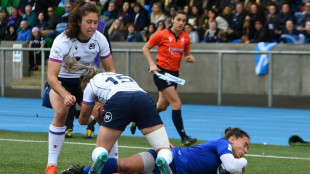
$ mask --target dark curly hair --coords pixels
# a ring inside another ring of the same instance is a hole
[[[68,22],[68,25],[65,32],[68,37],[71,38],[77,37],[80,31],[80,26],[77,24],[81,22],[83,17],[87,15],[88,12],[94,12],[98,14],[98,18],[99,18],[99,14],[98,9],[95,5],[89,2],[85,2],[84,0],[77,0],[74,4],[73,8],[70,14]]]

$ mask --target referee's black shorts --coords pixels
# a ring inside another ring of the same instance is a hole
[[[177,83],[172,82],[160,79],[155,73],[153,76],[154,82],[157,87],[158,91],[161,91],[171,86],[174,86],[176,90],[177,88]],[[163,68],[157,65],[160,70],[161,70],[160,73],[162,73],[166,72],[174,76],[178,77],[179,75],[179,71],[170,71]]]

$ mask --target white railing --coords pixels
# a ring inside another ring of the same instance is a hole
[[[223,73],[223,55],[226,54],[269,54],[269,58],[268,81],[268,107],[272,107],[273,91],[273,55],[310,55],[310,51],[251,51],[229,50],[191,50],[192,53],[197,54],[218,54],[218,59],[219,63],[218,66],[218,81],[217,104],[220,105],[222,104],[222,95]],[[50,48],[12,48],[0,47],[1,53],[1,92],[1,96],[4,96],[5,80],[5,61],[4,59],[5,51],[41,51],[41,65],[45,65],[45,52],[50,50]],[[126,75],[130,75],[130,53],[142,53],[142,49],[112,49],[113,53],[114,52],[126,53]],[[44,74],[46,66],[42,66],[41,73],[41,98],[43,95],[45,82],[45,78]],[[156,52],[156,50],[151,50],[151,52]]]

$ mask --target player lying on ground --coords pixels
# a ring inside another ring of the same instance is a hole
[[[173,160],[169,166],[174,174],[217,174],[217,169],[220,165],[222,163],[225,168],[226,172],[240,172],[244,173],[247,165],[247,160],[242,157],[246,154],[249,147],[250,139],[248,134],[239,128],[226,128],[224,137],[194,146],[186,148],[177,147],[171,149],[173,153]],[[115,172],[126,173],[153,173],[158,174],[159,171],[155,164],[156,154],[152,148],[151,150],[134,155],[130,157],[117,159],[111,158],[107,161],[102,171],[102,174],[110,174]],[[91,166],[83,168],[71,166],[67,170],[62,172],[62,174],[81,174],[88,173]]]
[[[92,154],[92,158],[95,163],[90,170],[95,173],[100,173],[108,158],[108,154],[111,150],[114,144],[125,129],[128,124],[132,121],[136,122],[139,129],[145,136],[157,155],[156,162],[157,166],[166,173],[169,174],[170,170],[168,166],[174,158],[170,149],[169,140],[161,119],[156,109],[156,105],[152,97],[145,92],[133,79],[125,75],[108,72],[103,72],[93,66],[86,66],[78,62],[75,57],[65,58],[66,69],[70,72],[86,69],[84,73],[82,73],[80,80],[83,92],[83,101],[79,118],[79,124],[88,124],[91,119],[91,115],[96,101],[104,103],[104,110],[105,112],[97,138],[96,147]]]

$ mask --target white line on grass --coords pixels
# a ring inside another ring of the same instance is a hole
[[[253,157],[268,158],[283,159],[287,159],[304,160],[310,160],[310,158],[294,157],[277,156],[261,155],[250,154],[246,154],[245,156]],[[0,139],[0,141],[4,141],[19,142],[36,143],[48,143],[48,141],[42,141],[28,140],[10,139]],[[78,145],[82,145],[95,146],[95,144],[93,143],[88,143],[70,142],[63,142],[66,144]],[[122,148],[135,149],[139,149],[148,150],[151,148],[149,147],[144,147],[126,146],[119,146],[118,147]]]

